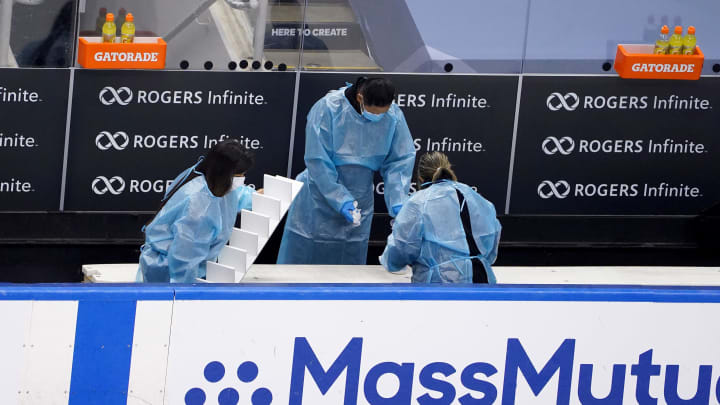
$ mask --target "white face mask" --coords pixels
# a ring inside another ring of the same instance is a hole
[[[245,177],[233,177],[232,188],[234,190],[245,184]]]

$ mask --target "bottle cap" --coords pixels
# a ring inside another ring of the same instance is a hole
[[[668,34],[669,32],[669,27],[667,25],[663,25],[665,26],[662,26],[661,31],[662,34]]]
[[[111,22],[115,21],[114,20],[114,16],[113,13],[107,13],[106,16],[106,21]]]
[[[133,17],[132,13],[127,13],[125,19],[126,22],[133,22],[134,20],[134,15]]]
[[[676,26],[674,30],[674,33],[677,34],[682,34],[683,29],[682,28],[681,26]]]
[[[687,32],[690,35],[695,35],[695,33],[696,31],[694,26],[689,26]]]

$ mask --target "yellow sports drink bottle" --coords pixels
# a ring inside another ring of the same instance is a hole
[[[674,55],[681,55],[682,53],[683,40],[682,37],[682,31],[683,31],[681,26],[675,26],[674,34],[670,37],[669,42],[669,54]]]
[[[669,49],[669,29],[667,25],[664,25],[661,29],[661,33],[659,38],[656,42],[654,50],[654,54],[667,54]]]
[[[683,39],[683,55],[693,55],[695,52],[696,43],[695,28],[694,26],[689,26],[687,31],[687,35]]]
[[[102,30],[103,34],[102,38],[104,43],[111,43],[115,42],[116,34],[116,26],[114,20],[114,15],[111,13],[107,13],[106,17],[106,21],[104,25]]]
[[[121,43],[134,43],[135,32],[134,17],[131,13],[127,13],[126,18],[125,16],[125,21],[121,28]]]

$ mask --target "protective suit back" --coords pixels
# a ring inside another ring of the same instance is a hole
[[[174,193],[145,230],[146,242],[141,251],[138,279],[148,282],[175,282],[188,283],[195,282],[196,278],[205,276],[205,261],[216,259],[221,249],[228,241],[234,225],[241,200],[247,204],[253,189],[243,186],[229,192],[223,197],[215,197],[208,187],[203,175],[193,178]]]
[[[398,271],[410,264],[413,269],[413,282],[422,283],[471,283],[473,274],[468,244],[460,217],[460,208],[456,190],[460,191],[465,199],[470,215],[473,237],[481,253],[478,257],[482,262],[486,270],[489,283],[495,283],[495,277],[490,266],[496,259],[501,230],[493,204],[488,201],[465,184],[444,180],[417,192],[409,199],[397,217],[385,250],[380,261],[389,271]]]

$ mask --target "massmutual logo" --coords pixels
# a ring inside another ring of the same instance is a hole
[[[552,92],[546,99],[545,103],[548,110],[555,112],[572,112],[578,110],[676,110],[680,111],[695,110],[712,110],[710,100],[692,96],[680,96],[672,93],[666,96],[658,96],[612,95],[608,96],[604,95],[581,95],[576,92]]]
[[[126,132],[120,131],[112,133],[108,131],[101,131],[97,136],[95,140],[95,144],[99,150],[104,151],[111,149],[111,148],[120,151],[124,150],[128,146],[130,139]]]
[[[382,405],[481,404],[523,405],[532,403],[561,404],[579,403],[584,404],[711,404],[711,398],[720,400],[720,381],[713,380],[713,365],[674,364],[657,360],[666,359],[667,353],[657,353],[651,347],[631,358],[603,364],[582,361],[589,349],[580,340],[569,338],[558,340],[542,357],[547,359],[544,363],[517,338],[507,338],[500,363],[480,358],[470,358],[461,363],[451,363],[438,358],[426,363],[404,358],[400,361],[371,361],[364,355],[367,342],[361,337],[353,337],[342,350],[321,362],[307,337],[296,337],[289,371],[274,370],[271,388],[240,390],[235,374],[241,383],[253,383],[258,375],[258,366],[252,362],[242,363],[236,372],[226,373],[224,365],[216,360],[204,367],[204,379],[198,375],[196,382],[183,389],[185,405],[243,404],[270,405],[275,395],[288,393],[287,405],[352,404],[364,403]],[[595,395],[601,379],[610,393],[600,399]],[[611,377],[597,377],[598,369],[611,370]],[[529,388],[537,401],[527,401]],[[695,392],[692,402],[681,398],[681,391],[686,398]],[[685,378],[693,384],[680,385]]]
[[[221,390],[217,398],[217,403],[221,405],[228,404],[248,404],[247,398],[241,398],[240,392],[232,386],[235,386],[234,375],[241,383],[251,383],[256,380],[259,373],[259,369],[256,363],[249,361],[244,362],[237,368],[236,373],[227,374],[224,364],[218,361],[212,361],[207,364],[203,371],[204,380],[208,383],[215,384],[232,385]],[[206,390],[212,389],[205,384],[201,384],[205,387],[195,387],[188,390],[185,394],[184,400],[186,405],[206,405],[207,395]],[[271,405],[273,397],[271,391],[266,388],[258,388],[251,394],[249,403],[253,405]]]
[[[550,111],[558,111],[562,109],[569,111],[575,111],[579,104],[580,100],[577,94],[572,92],[564,94],[558,92],[554,92],[546,99],[546,105]]]
[[[131,103],[133,99],[133,92],[127,87],[121,87],[117,88],[106,86],[100,91],[99,95],[99,99],[101,103],[108,106],[116,104],[123,106],[125,106]]]
[[[134,179],[126,180],[120,176],[97,176],[91,183],[91,189],[94,194],[99,195],[104,195],[117,196],[126,192],[133,193],[163,193],[171,187],[173,180],[164,180]]]

